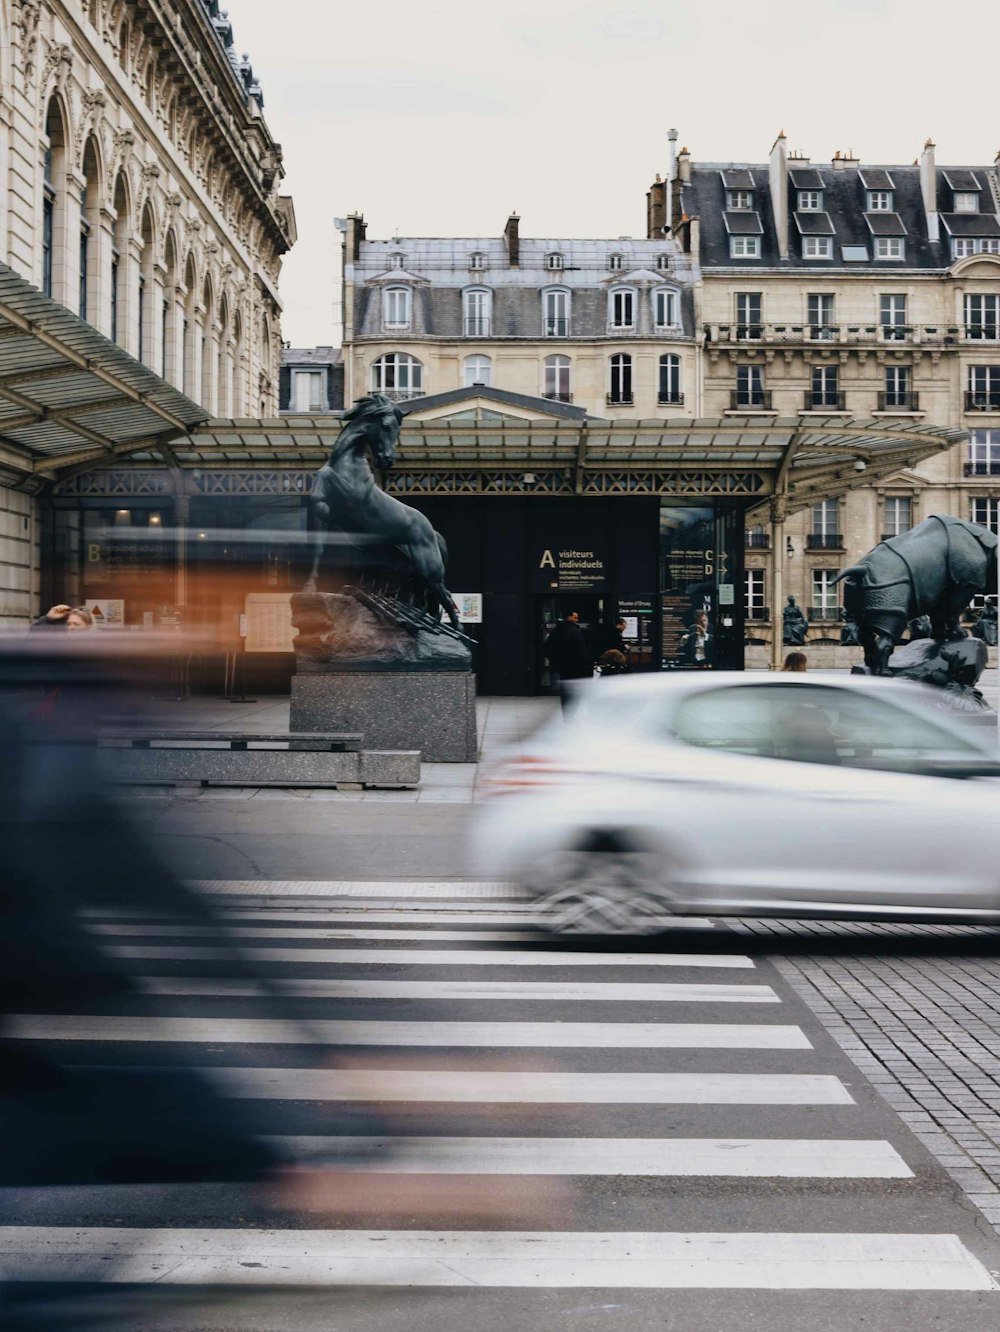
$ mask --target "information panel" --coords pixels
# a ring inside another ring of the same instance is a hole
[[[291,616],[290,593],[253,593],[247,595],[245,601],[246,630],[245,647],[246,652],[291,653],[294,649],[293,644],[295,633]]]

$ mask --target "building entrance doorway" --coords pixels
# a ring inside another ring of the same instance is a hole
[[[536,687],[539,693],[556,693],[557,683],[545,659],[544,644],[550,633],[567,614],[575,610],[580,616],[580,625],[588,650],[594,659],[599,655],[603,621],[604,597],[591,593],[558,593],[536,597],[535,635]]]

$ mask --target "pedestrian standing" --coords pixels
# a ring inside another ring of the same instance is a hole
[[[544,649],[545,658],[556,677],[563,711],[567,708],[570,695],[569,682],[593,677],[594,669],[593,658],[587,647],[580,625],[578,612],[574,610],[567,613],[551,632],[545,642]]]

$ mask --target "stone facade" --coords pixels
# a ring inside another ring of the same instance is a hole
[[[518,218],[512,214],[501,238],[368,240],[362,216],[346,219],[344,266],[345,401],[377,389],[401,400],[441,394],[480,383],[526,397],[579,405],[592,415],[613,418],[685,416],[694,392],[696,362],[690,261],[673,239],[570,240],[521,238]]]
[[[964,427],[972,440],[900,473],[884,484],[869,486],[862,471],[839,479],[828,498],[786,518],[783,533],[783,588],[807,608],[813,623],[810,640],[837,638],[838,589],[827,587],[831,578],[888,534],[905,530],[933,512],[949,513],[997,528],[1000,472],[1000,183],[997,165],[938,168],[930,141],[915,164],[872,167],[843,154],[818,167],[800,154],[789,154],[782,134],[765,163],[694,164],[685,148],[671,163],[668,181],[658,181],[648,194],[649,232],[671,234],[689,257],[695,273],[696,322],[703,348],[701,414],[759,421],[797,416],[802,424],[871,421],[902,431],[920,432],[921,424]],[[770,639],[772,564],[766,513],[757,512],[747,538],[748,637]]]
[[[279,194],[282,154],[264,122],[262,93],[247,59],[236,56],[230,21],[211,0],[0,0],[0,172],[5,198],[0,213],[0,259],[218,417],[272,415],[277,411],[281,339],[278,282],[281,256],[296,239],[292,200]],[[0,618],[21,618],[35,610],[16,561],[0,606]],[[20,500],[0,496],[4,546],[16,538],[5,531],[10,514],[20,515]],[[7,557],[27,559],[21,546]]]

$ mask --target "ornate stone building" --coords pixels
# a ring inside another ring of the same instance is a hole
[[[5,198],[0,214],[0,262],[52,301],[38,311],[68,311],[117,346],[106,349],[81,329],[80,347],[101,358],[101,375],[113,375],[117,347],[150,371],[134,398],[147,402],[172,386],[176,399],[169,410],[160,402],[160,432],[168,415],[177,435],[200,418],[276,416],[281,343],[278,280],[281,257],[296,240],[292,200],[280,194],[282,155],[264,120],[262,92],[247,58],[237,56],[230,21],[213,0],[0,0],[0,172]],[[44,487],[48,454],[38,435],[29,444],[9,434],[0,413],[10,470],[0,503],[5,523],[0,562],[9,572],[0,599],[0,621],[29,615],[34,581],[34,505],[29,493]],[[98,410],[70,422],[74,402],[56,403],[82,454],[107,439],[112,449],[128,442],[120,422],[105,435]],[[49,410],[27,363],[18,366],[22,414]],[[0,398],[9,406],[14,388],[4,389],[4,343],[0,340]],[[121,376],[129,380],[128,361],[121,361]],[[62,463],[77,461],[63,450]]]
[[[675,238],[698,274],[693,288],[704,387],[695,412],[737,423],[797,421],[802,438],[811,429],[842,430],[849,449],[851,429],[874,426],[917,441],[932,427],[961,428],[969,439],[872,485],[863,465],[847,467],[769,529],[770,510],[760,505],[748,513],[746,591],[749,638],[767,639],[785,592],[794,594],[814,622],[810,640],[835,639],[840,598],[835,575],[886,535],[897,535],[933,512],[953,514],[997,529],[1000,493],[1000,182],[997,165],[937,166],[931,141],[912,165],[869,165],[839,152],[829,164],[814,164],[801,153],[789,153],[782,133],[765,163],[694,163],[685,148],[671,160],[667,181],[658,181],[648,194],[648,232]]]

